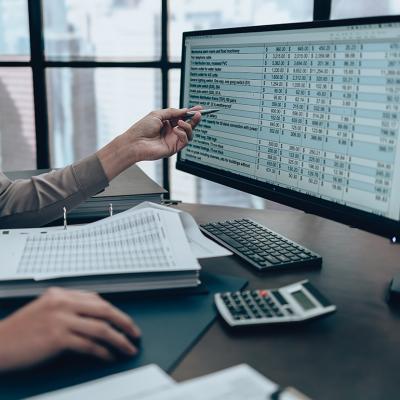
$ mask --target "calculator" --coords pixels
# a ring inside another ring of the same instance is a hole
[[[280,288],[272,289],[266,289],[248,290],[233,292],[217,293],[214,298],[216,306],[220,314],[227,323],[233,327],[241,326],[275,324],[280,323],[298,322],[322,316],[334,312],[337,308],[324,296],[307,280],[303,280]]]

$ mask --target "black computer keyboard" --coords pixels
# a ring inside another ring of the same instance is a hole
[[[323,257],[273,231],[249,219],[240,219],[231,221],[217,222],[200,225],[200,229],[214,240],[220,243],[245,260],[255,267],[261,270],[266,270],[278,268],[288,268],[304,266],[311,267],[321,267]]]

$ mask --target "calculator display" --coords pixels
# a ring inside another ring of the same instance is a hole
[[[309,310],[315,308],[317,307],[311,302],[311,301],[304,293],[302,290],[298,290],[296,291],[291,293],[291,294],[303,308],[305,310]]]

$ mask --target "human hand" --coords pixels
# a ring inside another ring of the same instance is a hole
[[[96,153],[101,163],[108,180],[110,181],[126,169],[137,162],[145,160],[154,160],[170,156],[184,148],[192,138],[192,132],[194,128],[199,122],[202,114],[198,113],[187,122],[183,120],[184,116],[188,109],[176,109],[170,108],[152,112],[130,127],[127,131],[120,135]],[[190,109],[195,111],[203,108],[201,106],[197,106]]]
[[[153,111],[136,123],[125,132],[125,135],[129,135],[133,143],[132,151],[134,152],[136,161],[149,160],[154,160],[170,156],[184,148],[192,138],[193,134],[192,131],[199,122],[201,118],[201,114],[197,113],[187,122],[183,120],[184,116],[188,109],[176,109],[171,108],[161,110]],[[189,109],[196,111],[202,109],[201,105]]]
[[[4,320],[0,321],[0,372],[28,367],[51,358],[65,351],[71,351],[96,357],[108,361],[113,361],[117,353],[133,357],[138,351],[128,338],[137,339],[140,335],[140,330],[129,317],[96,294],[92,293],[58,288],[50,288],[41,297],[22,308]]]

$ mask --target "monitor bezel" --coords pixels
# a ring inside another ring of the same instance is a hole
[[[389,218],[327,200],[269,183],[260,181],[190,161],[181,159],[180,151],[177,157],[176,168],[180,170],[208,180],[277,202],[295,208],[359,228],[393,239],[400,237],[400,221],[396,221]],[[185,64],[186,54],[185,41],[187,37],[198,36],[218,35],[286,30],[306,29],[355,25],[364,25],[396,22],[400,22],[400,15],[385,16],[331,20],[269,25],[262,25],[247,27],[229,28],[184,32],[182,40],[182,62],[180,86],[180,107],[183,107],[183,97],[185,74]]]

